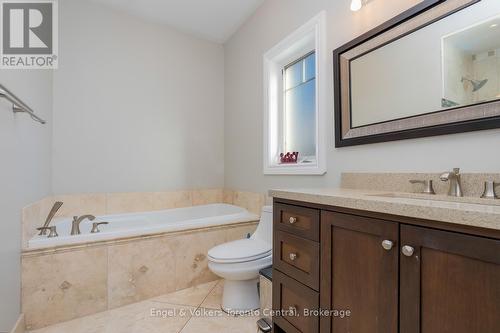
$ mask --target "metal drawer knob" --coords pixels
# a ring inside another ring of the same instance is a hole
[[[297,222],[297,218],[295,217],[290,217],[289,220],[290,225],[291,224],[295,224]]]
[[[291,316],[292,315],[296,315],[297,311],[297,308],[294,306],[290,306],[288,310]]]
[[[291,253],[290,252],[289,257],[291,261],[295,261],[297,259],[298,255],[295,253]]]
[[[402,251],[403,255],[408,256],[406,257],[410,257],[413,256],[414,252],[414,248],[410,246],[406,245],[402,247]]]
[[[387,250],[388,251],[392,249],[394,245],[394,243],[392,241],[388,240],[384,240],[383,242],[382,240],[382,245],[383,249]]]

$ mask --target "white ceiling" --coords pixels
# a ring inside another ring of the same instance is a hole
[[[467,28],[464,30],[445,38],[447,43],[449,42],[459,49],[471,54],[480,53],[494,50],[500,48],[500,15],[494,18],[480,24]]]
[[[241,25],[258,7],[265,0],[91,0],[115,8],[123,10],[151,21],[166,24],[179,30],[218,43],[223,43],[229,39],[237,30]]]

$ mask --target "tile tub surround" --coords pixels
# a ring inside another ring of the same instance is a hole
[[[22,214],[22,248],[26,249],[27,241],[37,233],[36,228],[41,226],[45,220],[54,202],[60,201],[64,203],[54,219],[71,217],[77,215],[92,214],[97,216],[102,215],[171,209],[215,203],[229,203],[245,208],[252,213],[260,215],[261,207],[266,203],[266,196],[262,193],[243,192],[226,189],[207,189],[205,190],[188,190],[165,192],[132,193],[82,194],[59,195],[45,198],[24,208]]]
[[[43,327],[108,310],[164,294],[212,281],[218,278],[209,271],[206,255],[210,248],[221,243],[244,238],[255,230],[257,222],[201,229],[193,231],[179,232],[94,244],[34,251],[25,251],[22,256],[22,311],[25,315],[26,326],[29,330]]]
[[[220,311],[222,292],[222,281],[214,281],[186,289],[118,308],[33,331],[30,333],[106,333],[110,332],[157,333],[235,333],[258,333],[256,323],[259,317],[254,315],[235,317],[226,315]],[[152,310],[169,311],[170,315],[163,316],[151,316]]]
[[[494,204],[484,204],[419,199],[404,197],[384,197],[383,194],[390,191],[381,189],[376,190],[361,190],[340,188],[306,189],[273,190],[269,191],[271,197],[305,202],[353,209],[421,219],[495,230],[500,230],[500,202],[496,199]]]
[[[392,192],[396,192],[417,193],[423,191],[423,185],[419,184],[411,184],[408,180],[433,180],[433,186],[436,193],[445,195],[448,193],[449,183],[441,181],[438,177],[443,173],[342,173],[341,178],[341,188],[363,190],[368,190]],[[500,173],[461,173],[461,180],[462,189],[465,197],[469,197],[480,198],[484,189],[484,182],[490,180],[500,183]]]

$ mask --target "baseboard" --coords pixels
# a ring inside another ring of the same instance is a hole
[[[25,321],[24,314],[21,314],[18,319],[14,327],[11,331],[10,333],[25,333]]]

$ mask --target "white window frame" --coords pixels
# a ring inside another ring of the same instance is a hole
[[[264,150],[263,168],[264,174],[275,175],[322,175],[326,173],[326,137],[325,133],[326,115],[326,83],[327,61],[325,33],[326,13],[322,11],[270,50],[263,55],[264,67]],[[315,51],[316,55],[316,163],[281,164],[276,161],[276,157],[280,153],[283,125],[282,118],[284,101],[282,71],[285,66],[305,55],[311,51]]]

